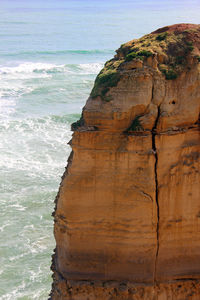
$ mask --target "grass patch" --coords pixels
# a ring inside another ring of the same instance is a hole
[[[198,61],[199,63],[200,61],[200,56],[196,56],[196,57]]]
[[[126,57],[126,61],[132,61],[133,59],[140,58],[138,59],[143,60],[143,57],[139,56],[138,56],[136,52],[133,52],[129,53]]]
[[[106,97],[105,97],[110,88],[116,86],[119,81],[121,75],[114,70],[108,70],[105,74],[102,70],[95,80],[94,86],[91,93],[91,97],[94,98],[98,96],[101,96],[103,100],[104,100],[108,101]]]
[[[153,55],[154,54],[150,51],[146,50],[141,50],[143,51],[138,52],[138,56],[140,56],[149,57]]]
[[[146,50],[141,50],[143,51],[136,51],[138,52],[133,51],[126,56],[126,61],[130,61],[134,59],[137,59],[144,60],[144,57],[149,57],[153,55],[154,54],[150,51]]]
[[[185,61],[185,57],[183,56],[177,56],[175,60],[175,64],[177,64],[182,65]]]
[[[84,126],[84,123],[83,114],[80,119],[75,122],[71,124],[71,129],[72,131],[76,131],[79,127]]]
[[[192,52],[194,50],[194,46],[188,46],[187,48],[189,52]]]
[[[165,76],[166,79],[169,80],[173,80],[177,78],[178,76],[178,74],[172,69],[168,69],[170,70],[163,69],[162,72]]]
[[[185,43],[189,46],[193,46],[193,45],[192,41],[188,41]]]
[[[186,51],[191,52],[194,50],[194,47],[192,42],[191,41],[187,41],[186,43],[187,47]]]
[[[156,38],[157,41],[162,41],[166,39],[168,35],[168,33],[166,32],[159,34]]]
[[[140,120],[139,120],[141,116],[136,116],[131,125],[128,129],[127,131],[142,131],[143,129],[142,124],[141,126]]]

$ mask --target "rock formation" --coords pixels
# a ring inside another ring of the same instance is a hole
[[[160,29],[137,40],[133,40],[121,46],[114,58],[107,62],[97,78],[90,96],[83,110],[81,119],[72,125],[73,137],[70,143],[72,149],[56,200],[54,233],[56,241],[56,247],[52,265],[53,275],[53,283],[51,299],[91,300],[95,299],[102,300],[138,300],[142,299],[157,300],[200,300],[200,179],[199,158],[200,154],[199,123],[200,99],[200,25],[179,24]]]

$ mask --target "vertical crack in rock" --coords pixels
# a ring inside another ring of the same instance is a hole
[[[155,163],[154,168],[155,176],[156,196],[157,214],[157,226],[156,230],[157,234],[157,244],[155,261],[154,276],[154,282],[156,282],[156,281],[157,261],[159,249],[159,225],[160,213],[159,209],[158,192],[158,179],[157,172],[158,156],[156,146],[156,140],[155,142],[157,131],[157,126],[160,115],[160,106],[158,106],[158,111],[154,126],[152,130],[152,148],[154,152],[155,158]]]

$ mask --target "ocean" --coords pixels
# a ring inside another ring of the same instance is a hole
[[[54,209],[54,201],[70,150],[68,143],[71,137],[70,124],[80,117],[81,110],[92,88],[95,77],[104,65],[105,61],[113,57],[115,51],[122,43],[150,32],[160,27],[171,24],[184,22],[199,23],[200,7],[199,0],[182,1],[166,0],[161,1],[155,0],[46,0],[0,0],[0,170],[0,187],[1,191],[0,208],[0,299],[4,300],[27,299],[47,299],[51,288],[51,257],[55,244],[53,233],[53,219],[51,215]]]

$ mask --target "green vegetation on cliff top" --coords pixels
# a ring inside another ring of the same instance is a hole
[[[158,69],[160,70],[167,80],[172,80],[177,78],[187,64],[187,57],[192,54],[194,47],[193,42],[188,38],[195,29],[187,30],[181,32],[172,32],[152,33],[144,36],[137,40],[133,40],[123,45],[116,51],[117,53],[114,58],[107,62],[104,67],[98,75],[95,81],[91,94],[92,99],[99,96],[105,101],[111,101],[111,96],[107,94],[111,88],[117,85],[120,79],[123,75],[121,69],[124,64],[133,60],[141,60],[145,62],[146,59],[151,56],[157,55],[158,61]]]

